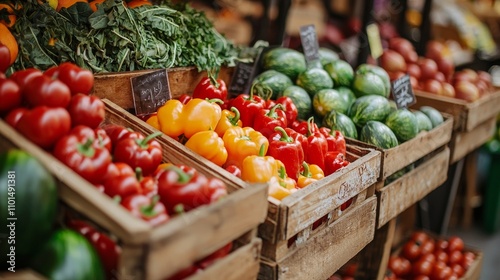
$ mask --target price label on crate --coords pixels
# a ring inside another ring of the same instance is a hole
[[[256,73],[258,64],[263,50],[263,48],[252,48],[247,50],[246,51],[248,56],[252,58],[253,62],[238,62],[235,68],[230,84],[228,88],[228,92],[231,97],[234,97],[242,93],[249,93],[252,82]]]
[[[134,102],[135,111],[137,116],[144,116],[156,112],[159,107],[166,103],[171,97],[167,70],[163,69],[139,76],[131,78],[132,93]]]
[[[380,34],[377,24],[373,23],[369,24],[366,28],[367,35],[370,48],[371,55],[374,59],[378,59],[383,53],[383,49],[381,41]]]
[[[300,31],[300,36],[303,50],[306,61],[308,65],[313,65],[318,63],[320,59],[319,54],[319,45],[317,37],[316,30],[314,25],[307,25],[305,26],[301,26]]]
[[[398,108],[406,108],[416,103],[416,98],[413,92],[411,83],[409,75],[405,75],[400,78],[392,82],[392,92],[394,100]]]

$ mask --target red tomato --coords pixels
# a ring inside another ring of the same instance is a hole
[[[453,236],[448,239],[449,244],[448,251],[449,252],[458,251],[462,251],[464,248],[464,244],[463,240],[459,237],[455,236]]]
[[[10,111],[8,115],[5,117],[5,121],[12,127],[15,128],[17,125],[19,121],[24,114],[29,111],[28,109],[21,107],[15,109]]]
[[[27,83],[34,77],[43,75],[43,74],[40,70],[33,68],[28,68],[28,69],[17,71],[13,73],[10,77],[13,81],[17,83],[21,90],[22,91]]]
[[[420,242],[422,245],[425,241],[429,240],[429,237],[427,233],[423,231],[416,231],[412,233],[411,238],[412,240]]]
[[[68,86],[72,95],[80,93],[87,95],[89,94],[93,86],[94,82],[94,77],[91,71],[83,69],[78,66],[74,64],[69,62],[61,63],[56,70],[50,72],[53,78],[55,76],[61,81]]]
[[[449,245],[448,241],[443,239],[440,239],[436,241],[435,250],[447,250]]]
[[[436,260],[439,261],[446,263],[448,262],[449,258],[448,253],[446,251],[440,250],[436,250],[438,251],[435,251]]]
[[[424,260],[419,260],[413,264],[413,274],[416,275],[422,275],[429,276],[431,273],[433,269],[433,265],[431,262]]]
[[[461,277],[465,274],[465,270],[462,266],[461,264],[454,264],[452,265],[451,266],[452,270],[456,276]]]
[[[26,84],[23,89],[23,96],[30,106],[37,106],[60,107],[65,108],[69,104],[71,96],[69,88],[65,84],[58,80],[54,80],[47,76],[40,75],[30,79]]]
[[[391,271],[398,277],[400,277],[408,275],[411,271],[411,265],[410,261],[405,258],[397,256],[391,256],[389,260],[388,266]]]
[[[460,251],[454,251],[450,252],[448,256],[449,256],[448,264],[450,265],[454,264],[458,264],[462,263],[463,255],[464,254]]]
[[[1,99],[0,108],[0,114],[6,113],[11,110],[21,105],[21,92],[19,86],[13,81],[9,79],[0,78],[0,101]]]
[[[474,262],[475,258],[476,257],[474,253],[470,252],[465,252],[464,254],[463,252],[462,266],[465,270],[469,269],[469,268],[472,264]]]
[[[436,256],[432,253],[426,253],[428,254],[424,254],[418,259],[420,260],[424,260],[430,262],[432,264],[434,264],[436,261]]]
[[[441,262],[437,262],[433,267],[431,277],[433,279],[439,280],[446,279],[452,276],[453,274],[453,272],[451,268],[446,265],[446,263]]]
[[[413,240],[409,240],[411,241],[406,242],[403,248],[403,256],[408,259],[408,260],[413,261],[419,258],[421,254],[421,243],[418,243],[420,242]]]
[[[10,62],[11,60],[11,56],[10,51],[8,47],[0,43],[0,72],[5,72],[7,68],[9,68],[11,64]]]
[[[429,276],[423,275],[419,275],[415,277],[414,276],[413,280],[430,280]]]
[[[426,254],[433,253],[435,248],[435,241],[432,239],[428,239],[422,243],[421,249],[421,253],[422,255]]]
[[[72,96],[67,109],[70,114],[72,121],[72,126],[83,125],[93,128],[97,128],[101,124],[104,119],[105,115],[105,105],[98,97],[94,96],[90,96],[82,94],[77,94]]]

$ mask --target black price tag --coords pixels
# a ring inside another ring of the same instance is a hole
[[[392,92],[394,100],[396,104],[399,109],[408,107],[416,103],[416,98],[413,92],[411,83],[409,75],[405,75],[400,78],[392,82]]]
[[[150,114],[156,112],[159,107],[166,103],[171,98],[167,70],[163,69],[136,77],[131,78],[132,93],[134,102],[135,111],[137,116],[141,116]]]
[[[251,50],[247,50],[249,56],[251,56],[254,62],[238,62],[235,68],[228,90],[230,97],[234,97],[240,94],[245,93],[249,93],[252,82],[256,73],[257,69],[263,49],[261,48],[256,49],[252,48]]]
[[[300,31],[300,36],[303,50],[307,64],[311,65],[315,63],[320,60],[319,53],[319,45],[316,32],[314,25],[307,25],[305,26],[301,26]]]

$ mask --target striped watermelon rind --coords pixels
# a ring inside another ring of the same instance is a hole
[[[418,133],[418,125],[417,120],[415,116],[412,112],[407,109],[399,109],[394,111],[388,115],[384,123],[393,131],[397,138],[400,142],[404,142],[414,138]]]
[[[413,113],[415,116],[417,120],[417,125],[419,132],[424,131],[428,131],[432,130],[433,126],[433,125],[429,117],[427,117],[427,115],[420,111],[414,111]]]
[[[393,131],[387,126],[383,123],[378,121],[368,121],[362,128],[360,132],[360,140],[367,143],[383,149],[389,149],[395,147],[399,145],[397,138]]]
[[[430,118],[433,128],[434,128],[438,126],[445,121],[444,120],[444,119],[440,112],[434,108],[429,106],[423,106],[418,109]]]
[[[384,97],[376,95],[367,95],[359,98],[353,103],[349,109],[347,114],[358,127],[362,127],[369,121],[377,121],[384,122],[386,118],[391,112],[391,107],[388,99]]]
[[[340,94],[337,90],[333,89],[325,89],[321,90],[314,95],[312,99],[313,108],[316,114],[317,114],[323,118],[326,114],[332,110],[342,113],[346,112],[348,108],[348,104],[344,98]]]
[[[355,125],[349,117],[344,114],[332,110],[323,118],[322,122],[322,126],[329,127],[332,131],[337,130],[341,132],[346,137],[357,139],[358,135],[357,129]]]

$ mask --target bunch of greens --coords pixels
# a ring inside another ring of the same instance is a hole
[[[23,8],[18,16],[13,32],[18,41],[20,52],[17,60],[13,66],[14,70],[35,67],[43,70],[66,61],[72,61],[85,68],[90,69],[96,73],[128,71],[146,69],[195,66],[200,70],[217,70],[223,65],[232,65],[237,57],[238,49],[215,30],[203,13],[192,8],[187,4],[173,4],[164,0],[161,5],[143,6],[133,9],[127,8],[122,0],[106,0],[94,13],[87,3],[78,2],[69,8],[57,12],[47,4],[38,4],[36,0],[23,1]]]

